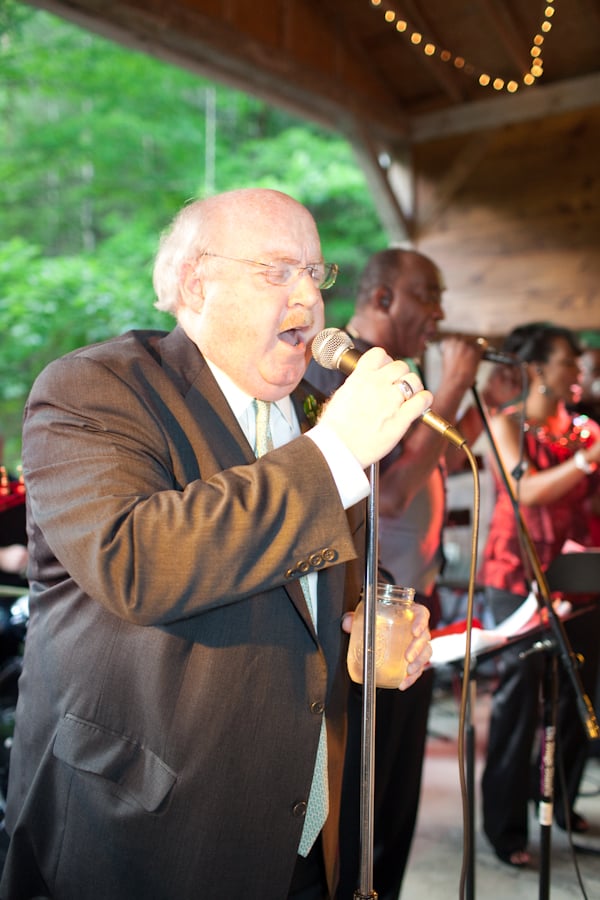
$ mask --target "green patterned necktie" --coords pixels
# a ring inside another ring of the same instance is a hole
[[[315,841],[322,829],[328,815],[329,801],[327,762],[327,743],[325,717],[323,716],[315,765],[303,830],[298,850],[299,855],[307,856]],[[271,402],[254,399],[254,405],[256,416],[256,429],[255,454],[257,458],[274,448],[269,422]],[[301,576],[299,580],[311,616],[316,629],[316,619],[309,588],[307,576]]]

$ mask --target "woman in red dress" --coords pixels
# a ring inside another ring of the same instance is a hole
[[[569,329],[538,323],[517,327],[505,340],[504,349],[517,355],[527,369],[527,389],[523,397],[493,417],[490,424],[494,440],[544,571],[569,539],[587,545],[591,544],[584,508],[587,500],[600,488],[600,426],[588,418],[570,414],[566,408],[578,379],[578,344]],[[521,659],[519,654],[531,644],[531,640],[513,645],[498,657],[499,680],[493,699],[486,764],[482,780],[483,828],[499,859],[513,866],[528,865],[528,802],[533,796],[531,758],[540,717],[539,698],[544,659],[540,652]],[[493,617],[499,623],[519,607],[530,593],[532,579],[527,557],[522,549],[512,500],[500,478],[496,478],[497,500],[488,535],[480,576]],[[561,828],[570,823],[572,831],[586,831],[587,823],[573,809],[588,751],[587,736],[578,714],[571,682],[559,669],[558,749],[557,764],[561,761],[566,777],[566,797],[561,790],[561,778],[556,778],[554,812]],[[596,604],[592,612],[572,619],[565,627],[573,650],[584,655],[585,663],[579,672],[584,690],[592,700],[595,692],[600,628],[600,609]]]

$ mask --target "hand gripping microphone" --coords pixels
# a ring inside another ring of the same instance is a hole
[[[483,360],[498,364],[507,365],[513,365],[517,366],[521,364],[521,360],[513,354],[512,354],[499,350],[492,346],[488,346],[483,350],[482,357]],[[477,339],[476,343],[480,343],[482,339]]]
[[[469,342],[482,348],[482,360],[504,365],[521,365],[521,360],[515,355],[498,349],[493,346],[489,345],[485,338],[468,335],[462,333],[446,332],[440,331],[430,339],[429,343],[438,343],[442,342],[447,338],[455,337]]]
[[[327,328],[318,333],[313,340],[312,349],[312,356],[318,364],[327,369],[334,370],[339,369],[344,375],[349,375],[354,369],[362,354],[357,350],[348,334],[338,328]],[[453,444],[460,448],[466,444],[466,440],[456,428],[431,410],[426,410],[421,417],[423,422],[431,428],[441,434]]]

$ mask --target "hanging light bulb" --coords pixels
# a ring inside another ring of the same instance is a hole
[[[439,59],[444,62],[452,62],[454,67],[458,70],[462,70],[466,75],[476,77],[482,87],[492,86],[495,91],[505,90],[511,93],[517,92],[520,83],[513,79],[507,81],[499,76],[493,76],[479,70],[474,65],[458,55],[454,55],[451,51],[444,49],[439,52]],[[544,10],[544,20],[541,22],[539,32],[534,35],[530,52],[532,60],[531,67],[522,77],[522,83],[526,86],[532,86],[543,73],[543,62],[541,56],[541,47],[545,39],[544,34],[548,34],[552,27],[550,20],[556,12],[555,0],[546,0],[546,6]],[[385,21],[390,24],[394,24],[397,32],[402,33],[408,32],[411,43],[415,46],[420,46],[426,56],[431,57],[435,56],[437,52],[436,46],[433,42],[424,40],[424,36],[421,32],[409,29],[409,24],[406,20],[398,18],[396,12],[388,4],[389,0],[370,0],[371,6],[375,8],[383,8]]]

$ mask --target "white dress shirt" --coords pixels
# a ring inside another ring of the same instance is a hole
[[[304,435],[314,441],[325,458],[335,482],[344,510],[368,496],[370,485],[365,473],[358,462],[345,445],[331,429],[321,423],[318,423]],[[253,403],[254,399],[236,385],[228,375],[207,359],[207,363],[227,401],[246,436],[251,447],[255,446],[256,417]],[[302,433],[290,395],[272,403],[270,411],[270,430],[275,448],[282,446]],[[307,575],[315,616],[317,611],[317,573]]]

